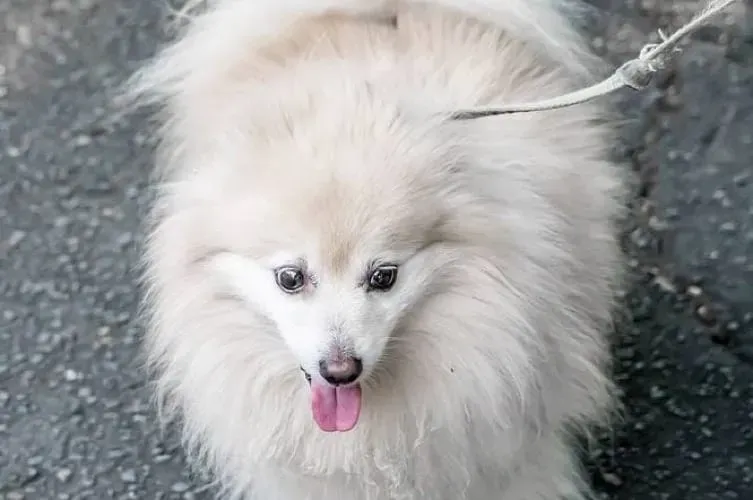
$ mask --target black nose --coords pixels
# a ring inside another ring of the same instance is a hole
[[[320,375],[329,383],[333,385],[342,385],[354,382],[361,374],[363,370],[362,362],[359,358],[351,357],[347,357],[335,360],[321,360],[319,364]]]

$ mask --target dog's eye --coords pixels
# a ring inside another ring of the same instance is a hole
[[[297,293],[305,286],[305,277],[303,272],[301,269],[294,267],[284,267],[276,270],[275,273],[277,285],[286,293]]]
[[[378,290],[385,291],[390,289],[394,285],[397,275],[397,266],[391,265],[386,265],[374,269],[371,272],[368,279],[368,286],[370,290]]]

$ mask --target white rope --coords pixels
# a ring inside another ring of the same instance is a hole
[[[496,107],[487,107],[456,111],[450,114],[451,120],[468,120],[490,116],[557,109],[583,103],[608,94],[625,87],[641,90],[647,87],[654,73],[664,68],[671,55],[679,51],[677,45],[684,37],[704,24],[712,17],[721,12],[738,0],[711,0],[707,6],[687,24],[668,38],[660,29],[659,34],[663,42],[656,44],[648,44],[641,49],[638,57],[627,62],[618,68],[610,77],[595,85],[553,98],[535,102],[512,104]]]

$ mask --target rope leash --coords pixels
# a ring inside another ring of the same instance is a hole
[[[665,67],[671,56],[680,51],[677,45],[686,36],[703,25],[712,17],[722,12],[738,0],[711,0],[707,6],[688,23],[668,38],[660,29],[661,43],[645,45],[640,51],[639,56],[623,64],[608,78],[592,86],[553,98],[534,102],[504,105],[499,107],[486,107],[450,112],[450,120],[469,120],[492,116],[539,111],[552,110],[571,106],[586,102],[626,87],[636,90],[643,90],[648,86],[654,73]]]

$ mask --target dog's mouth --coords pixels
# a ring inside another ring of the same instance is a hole
[[[301,366],[302,372],[311,389],[312,395],[311,405],[313,417],[320,429],[326,432],[346,432],[352,430],[358,422],[360,415],[362,394],[360,383],[335,386],[331,385],[319,377],[314,377]]]
[[[302,367],[300,367],[300,369],[309,385],[311,385],[312,379],[311,375]]]

